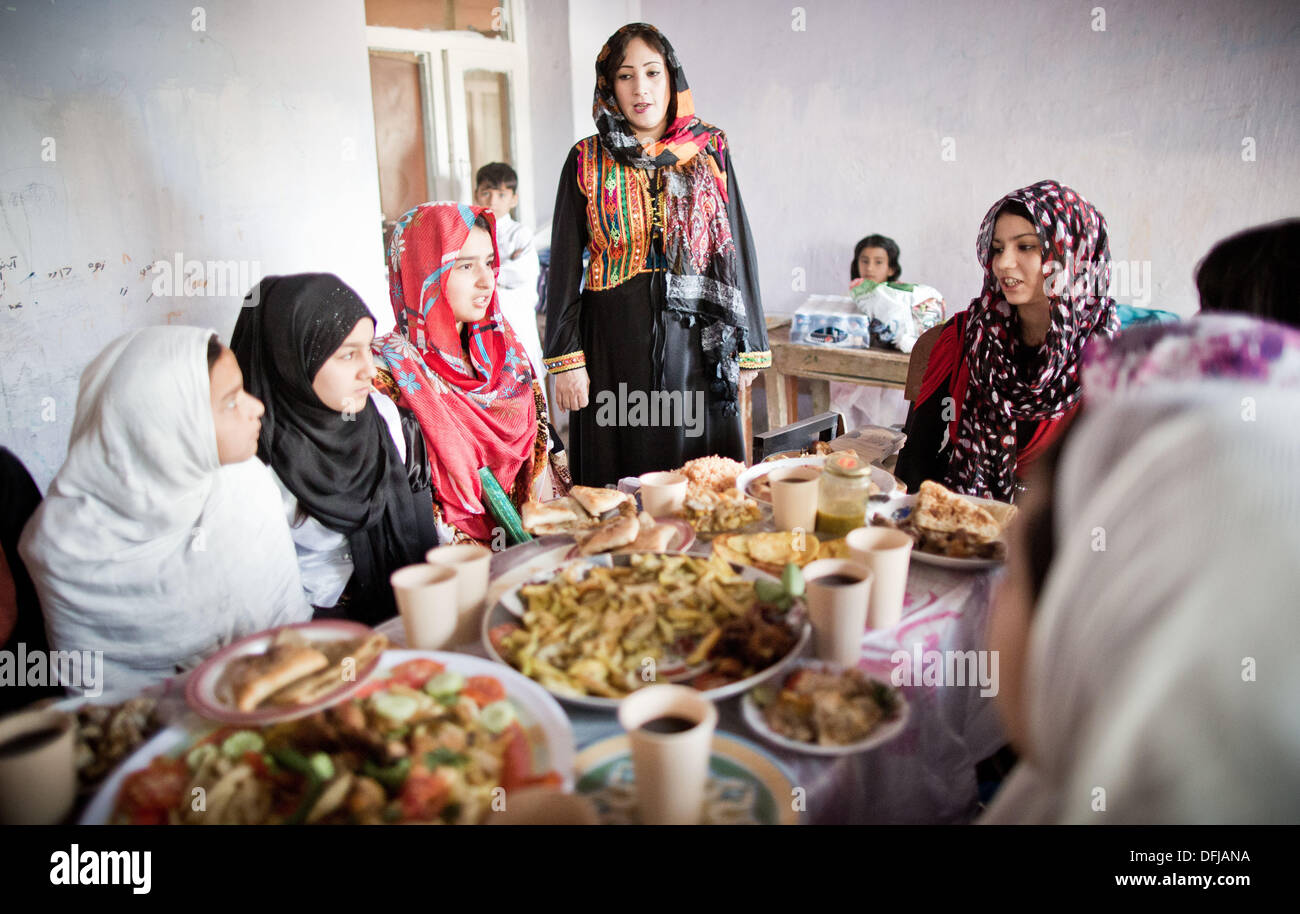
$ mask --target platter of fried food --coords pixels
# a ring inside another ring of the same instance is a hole
[[[764,518],[763,508],[737,488],[736,481],[747,468],[738,461],[714,455],[689,460],[675,471],[687,477],[687,487],[682,516],[698,534],[710,535],[722,532],[733,532],[759,524]]]
[[[801,601],[784,610],[757,597],[754,582],[770,577],[753,568],[736,568],[717,556],[636,554],[598,557],[568,562],[508,593],[484,616],[483,643],[490,656],[519,670],[565,702],[596,709],[613,711],[624,696],[652,682],[677,682],[696,688],[714,701],[737,694],[776,674],[800,652],[811,634]]]
[[[824,661],[801,659],[779,681],[774,679],[749,692],[741,702],[741,712],[748,726],[756,733],[779,747],[808,755],[835,756],[855,754],[874,748],[898,736],[906,726],[910,708],[900,692],[856,669],[844,669]]]
[[[501,794],[533,788],[572,789],[575,744],[571,725],[558,703],[533,682],[491,660],[452,653],[391,649],[357,692],[330,707],[295,720],[257,726],[221,725],[190,715],[159,733],[113,773],[82,816],[82,824],[475,824],[490,819],[494,800]]]
[[[248,636],[218,651],[195,670],[186,684],[186,701],[193,710],[207,718],[228,723],[251,724],[270,723],[304,716],[338,701],[357,689],[389,643],[387,637],[362,625],[344,620],[321,620],[282,627]]]
[[[1005,529],[1015,515],[1017,509],[1010,504],[953,492],[936,482],[928,480],[922,483],[917,494],[897,497],[882,505],[870,505],[868,511],[871,525],[897,528],[911,535],[915,542],[912,555],[918,561],[943,567],[972,570],[993,567],[1005,561],[1006,545],[1003,537]]]

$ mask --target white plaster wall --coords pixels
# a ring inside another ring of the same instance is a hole
[[[772,1],[642,0],[642,16],[665,32],[681,56],[701,117],[727,130],[756,241],[767,310],[790,311],[810,292],[843,293],[854,242],[872,231],[894,236],[902,248],[903,279],[937,285],[952,306],[965,307],[982,281],[974,250],[976,230],[987,209],[1005,192],[1049,176],[1065,181],[1097,205],[1109,222],[1113,258],[1150,263],[1152,305],[1186,315],[1197,309],[1192,270],[1214,241],[1247,226],[1300,213],[1300,6],[1287,0],[1222,3],[1215,0],[1088,1],[1002,0],[995,4],[947,0],[828,0],[803,4],[806,31],[793,31],[799,7]],[[1256,161],[1242,161],[1244,137],[1255,138]],[[791,289],[795,269],[806,270],[807,292]],[[956,161],[940,159],[945,136],[955,142]],[[1105,7],[1105,32],[1092,30],[1096,6]]]
[[[204,0],[204,30],[195,30],[194,4],[135,0],[62,0],[58,3],[9,0],[0,11],[0,263],[0,281],[0,443],[17,452],[44,490],[64,457],[81,370],[107,342],[134,327],[170,322],[211,326],[228,339],[245,288],[228,288],[225,295],[158,295],[139,270],[158,259],[239,262],[248,274],[333,271],[357,289],[385,327],[393,324],[385,277],[362,0],[276,0]],[[54,140],[55,161],[42,160],[46,137]]]

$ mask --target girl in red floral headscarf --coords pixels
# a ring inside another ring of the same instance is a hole
[[[1079,364],[1082,351],[1090,339],[1111,337],[1120,329],[1115,304],[1109,296],[1110,258],[1105,218],[1092,204],[1070,188],[1050,179],[1013,192],[997,202],[983,218],[976,246],[985,275],[982,294],[945,325],[931,355],[907,425],[908,441],[898,459],[896,472],[913,492],[927,478],[968,494],[1010,501],[1018,475],[1067,425],[1080,400]]]
[[[442,524],[452,526],[454,538],[488,542],[496,525],[485,507],[478,469],[487,466],[518,507],[538,488],[549,498],[546,482],[548,432],[543,405],[525,352],[501,314],[496,293],[497,256],[492,211],[483,208],[452,203],[430,203],[413,208],[398,221],[389,248],[389,282],[397,329],[375,340],[374,349],[381,372],[376,385],[415,416],[427,445],[435,508]]]

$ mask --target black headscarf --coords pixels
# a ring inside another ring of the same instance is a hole
[[[361,320],[374,320],[360,296],[332,274],[302,274],[266,278],[246,299],[232,336],[232,348],[243,371],[245,388],[265,405],[257,455],[268,463],[305,512],[326,527],[348,537],[354,569],[349,617],[370,624],[397,614],[388,575],[404,565],[420,562],[436,541],[429,493],[412,493],[405,469],[384,420],[369,401],[359,413],[346,417],[323,404],[311,386],[317,373]]]

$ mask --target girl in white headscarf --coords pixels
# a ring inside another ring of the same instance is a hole
[[[278,491],[268,469],[255,458],[262,404],[244,391],[238,362],[209,329],[171,326],[138,330],[111,343],[82,375],[68,455],[45,499],[25,529],[19,548],[38,592],[53,649],[64,651],[103,651],[105,690],[133,689],[185,670],[231,640],[266,628],[310,619]]]
[[[1182,324],[1132,329],[1089,355],[1084,371],[1085,411],[1060,453],[1052,494],[1033,484],[989,635],[1002,658],[1002,707],[1011,737],[1023,757],[982,821],[993,823],[1257,823],[1300,821],[1300,613],[1296,612],[1300,574],[1300,332],[1246,316],[1203,316]],[[1050,568],[1040,555],[1042,541],[1049,540]],[[1035,603],[1035,565],[1043,581]]]

